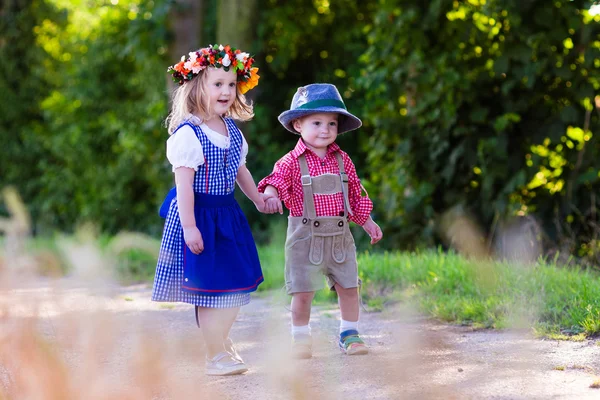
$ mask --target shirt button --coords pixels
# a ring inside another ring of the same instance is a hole
[[[227,188],[226,191],[228,193],[230,193],[231,189],[229,188]]]
[[[325,161],[322,161],[321,164],[323,166],[325,166]]]
[[[188,278],[185,278],[185,282],[188,282]]]

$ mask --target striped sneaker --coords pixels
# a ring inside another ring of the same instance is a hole
[[[347,330],[341,333],[340,336],[339,346],[341,351],[348,355],[361,355],[368,354],[368,348],[359,335],[358,330]]]

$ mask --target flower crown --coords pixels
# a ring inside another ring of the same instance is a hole
[[[191,80],[207,67],[223,68],[227,72],[231,67],[237,75],[237,84],[239,89],[242,94],[257,86],[259,77],[258,73],[258,68],[251,66],[254,62],[254,58],[247,53],[243,52],[228,45],[209,45],[209,47],[200,49],[189,53],[189,57],[182,56],[180,62],[168,68],[167,72],[171,73],[174,81],[181,85]]]

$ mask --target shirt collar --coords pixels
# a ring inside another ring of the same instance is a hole
[[[314,152],[308,148],[302,139],[301,137],[293,150],[292,149],[291,155],[295,158],[297,159],[298,157],[306,152],[310,152],[314,154]],[[328,146],[327,152],[327,156],[328,155],[335,152],[340,150],[340,147],[334,142]]]

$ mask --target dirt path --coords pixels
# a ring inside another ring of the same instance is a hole
[[[96,384],[107,398],[120,387],[129,387],[156,399],[200,398],[205,399],[356,399],[360,400],[391,399],[600,399],[600,389],[589,388],[600,371],[600,347],[598,341],[562,342],[533,339],[522,333],[471,330],[437,323],[398,307],[379,313],[361,313],[361,330],[372,349],[369,356],[346,357],[336,347],[339,312],[335,308],[317,307],[313,313],[312,325],[315,342],[314,358],[307,360],[290,360],[287,352],[289,315],[278,296],[255,297],[249,306],[244,307],[233,330],[232,337],[250,368],[246,375],[231,377],[205,377],[201,339],[195,324],[191,307],[179,304],[161,305],[149,301],[149,287],[110,288],[92,295],[89,289],[71,287],[59,289],[33,289],[0,293],[0,306],[11,304],[11,316],[27,319],[32,311],[24,300],[38,297],[34,307],[40,315],[37,326],[47,340],[54,345],[59,358],[65,360],[73,382],[83,381],[93,389]],[[14,379],[0,364],[0,385],[9,386]]]

